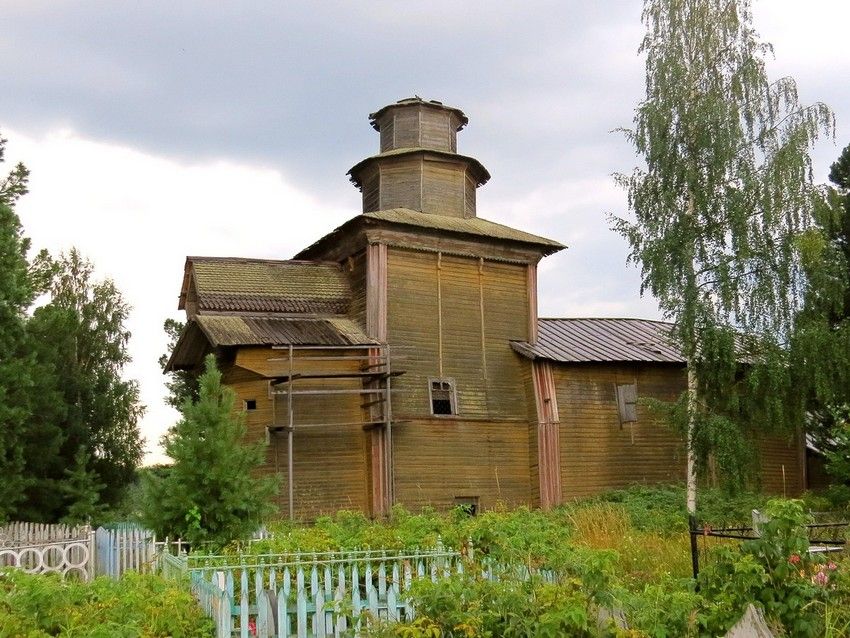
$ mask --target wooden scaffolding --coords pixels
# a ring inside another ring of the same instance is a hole
[[[358,426],[371,433],[371,475],[370,479],[373,515],[381,515],[388,512],[393,503],[393,485],[392,432],[393,423],[392,398],[393,394],[392,379],[404,373],[394,369],[390,346],[386,344],[362,345],[291,345],[275,346],[274,350],[286,352],[288,356],[269,358],[270,362],[281,363],[289,368],[286,373],[272,377],[270,381],[270,394],[273,401],[273,422],[267,426],[267,435],[286,433],[287,453],[288,514],[290,519],[295,519],[294,433],[297,428],[338,428]],[[360,406],[361,419],[354,421],[340,421],[297,422],[295,404],[298,396],[337,397],[341,395],[353,395],[363,397]],[[317,388],[303,387],[311,381],[360,381],[359,387],[327,387]],[[278,410],[278,398],[285,401],[283,408]],[[309,371],[298,370],[303,364],[309,364]],[[347,363],[351,370],[341,370]]]

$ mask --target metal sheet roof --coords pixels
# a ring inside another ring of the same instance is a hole
[[[199,315],[194,319],[213,346],[268,345],[368,345],[376,343],[367,336],[354,321],[344,318],[304,318],[257,316]]]
[[[530,359],[538,358],[567,363],[608,362],[640,362],[685,363],[685,359],[670,339],[671,323],[639,319],[601,318],[564,318],[560,319],[538,319],[538,341],[534,345],[524,342],[512,342],[513,349]]]

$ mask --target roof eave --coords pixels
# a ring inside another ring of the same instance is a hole
[[[472,169],[476,182],[476,186],[481,186],[488,182],[491,176],[489,172],[480,161],[472,157],[437,149],[419,148],[399,149],[371,156],[362,160],[356,164],[346,173],[349,177],[351,182],[359,189],[363,186],[359,175],[367,166],[400,157],[407,157],[415,155],[435,155],[449,159],[467,163]]]

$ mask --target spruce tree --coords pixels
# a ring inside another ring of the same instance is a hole
[[[31,264],[28,257],[31,242],[24,235],[20,220],[13,208],[14,202],[27,192],[28,169],[19,163],[10,174],[0,180],[0,478],[0,521],[4,521],[16,512],[17,504],[21,502],[26,484],[25,470],[24,443],[30,419],[34,383],[38,377],[34,359],[30,351],[26,328],[26,313],[40,291],[41,267],[49,260],[43,251]],[[4,161],[6,139],[0,138],[0,164]]]
[[[805,302],[796,320],[791,345],[795,395],[806,411],[809,431],[829,460],[827,468],[840,484],[850,481],[850,354],[850,144],[831,167],[829,178],[833,185],[826,188],[824,202],[816,209],[815,224],[801,235],[799,242],[802,266],[806,274]]]
[[[273,499],[277,487],[274,479],[258,477],[254,474],[265,460],[265,442],[246,443],[244,417],[233,412],[234,392],[222,384],[222,376],[217,368],[214,355],[210,354],[205,361],[205,371],[199,379],[199,394],[196,401],[187,400],[182,407],[182,418],[163,438],[163,448],[174,464],[158,475],[152,474],[145,476],[144,522],[160,536],[180,537],[194,545],[208,542],[218,545],[249,537],[274,510]]]
[[[645,165],[617,179],[626,188],[633,219],[614,218],[613,224],[630,244],[630,259],[641,266],[642,291],[652,292],[665,316],[674,322],[674,337],[688,361],[689,390],[679,403],[680,425],[686,434],[688,454],[688,509],[694,521],[696,506],[696,475],[714,458],[721,477],[739,483],[752,462],[747,433],[792,426],[799,415],[789,414],[782,399],[789,386],[786,343],[801,299],[804,278],[796,250],[799,233],[810,224],[819,195],[813,185],[809,148],[819,135],[834,131],[832,111],[824,105],[801,106],[793,78],[768,79],[764,63],[772,47],[760,41],[753,27],[750,0],[645,0],[642,18],[647,30],[639,51],[646,56],[646,95],[636,110],[633,128],[624,132]]]

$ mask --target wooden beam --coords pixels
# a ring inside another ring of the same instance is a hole
[[[532,366],[532,375],[538,422],[538,466],[540,505],[542,509],[547,510],[561,503],[562,497],[560,460],[559,412],[552,368],[548,361],[533,361]]]

